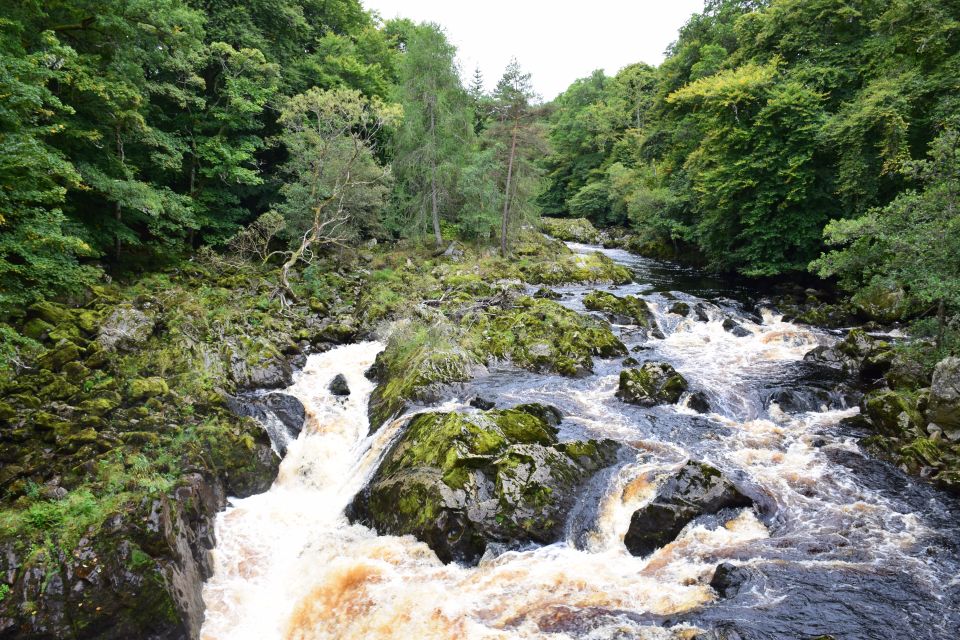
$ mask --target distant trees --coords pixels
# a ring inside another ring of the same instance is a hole
[[[954,86],[960,81],[960,40],[954,37],[960,14],[957,4],[922,0],[851,3],[845,0],[710,0],[702,13],[690,17],[660,68],[627,67],[611,79],[599,73],[577,81],[555,101],[550,130],[552,151],[545,164],[548,177],[539,202],[549,215],[585,215],[602,224],[629,222],[644,239],[662,247],[683,246],[700,253],[713,268],[753,275],[771,275],[802,270],[823,248],[822,229],[830,218],[852,219],[892,202],[905,187],[919,185],[917,174],[898,169],[926,152],[941,127],[960,105]]]

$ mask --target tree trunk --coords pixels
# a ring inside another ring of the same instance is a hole
[[[115,260],[119,263],[121,248],[121,241],[119,227],[122,220],[122,204],[117,200],[114,207],[114,216],[117,223],[118,227],[115,237]],[[116,150],[121,166],[125,166],[125,153],[122,141],[120,126],[115,127],[115,136]]]
[[[512,197],[511,190],[512,175],[517,141],[517,125],[515,124],[513,129],[510,153],[508,160],[508,169],[504,194],[504,204],[501,225],[501,257],[508,257],[508,242],[507,238],[509,227],[509,218],[511,201]]]

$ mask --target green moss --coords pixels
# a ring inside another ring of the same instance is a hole
[[[587,218],[555,218],[543,217],[540,221],[540,227],[543,232],[559,240],[583,243],[598,243],[601,235]]]
[[[129,393],[131,398],[136,399],[144,399],[169,394],[169,387],[167,383],[164,379],[157,377],[151,377],[149,378],[140,378],[132,380],[129,385]]]
[[[915,393],[899,391],[882,391],[872,393],[865,397],[861,404],[861,408],[863,412],[878,431],[885,435],[898,438],[908,437],[921,428],[923,420],[917,408],[917,397]]]
[[[469,329],[468,339],[471,350],[481,358],[492,357],[511,361],[517,366],[536,371],[554,371],[563,375],[573,376],[592,371],[592,356],[611,357],[626,354],[626,348],[605,324],[574,312],[551,300],[538,299],[525,296],[517,299],[511,307],[492,308],[480,313],[471,314],[465,319]]]
[[[634,296],[618,297],[608,292],[596,290],[584,296],[583,301],[586,308],[628,318],[632,323],[649,329],[656,326],[652,313],[644,300]],[[683,303],[687,307],[683,315],[689,312],[689,307]]]
[[[632,273],[599,251],[585,256],[572,254],[558,257],[554,260],[522,260],[519,265],[521,275],[526,282],[533,284],[555,285],[577,283],[601,283],[624,284],[632,282]]]

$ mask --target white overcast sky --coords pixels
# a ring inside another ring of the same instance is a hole
[[[693,13],[703,9],[704,0],[590,0],[586,2],[538,0],[484,0],[469,2],[461,0],[361,0],[365,7],[379,12],[383,19],[406,17],[418,22],[435,22],[444,27],[450,40],[458,49],[460,63],[465,77],[470,77],[477,66],[482,70],[488,89],[495,85],[510,57],[515,56],[525,70],[531,73],[534,86],[545,100],[551,100],[573,81],[599,68],[611,76],[628,63],[641,62],[657,65],[662,62],[664,49],[675,40],[679,29]]]

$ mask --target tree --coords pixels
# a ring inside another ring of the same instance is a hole
[[[309,263],[317,249],[331,245],[338,245],[377,225],[377,217],[389,189],[390,171],[376,161],[374,143],[383,128],[399,119],[399,109],[382,101],[363,97],[359,91],[348,89],[325,90],[314,88],[289,99],[279,118],[283,131],[279,137],[290,156],[281,171],[286,180],[281,190],[282,200],[276,209],[283,217],[292,242],[290,250],[285,252],[280,277],[283,288],[291,298],[296,299],[289,282],[290,271],[301,261]]]
[[[43,33],[41,49],[27,54],[21,44],[20,25],[8,23],[0,33],[0,283],[0,319],[21,310],[38,299],[76,290],[93,278],[96,269],[81,266],[77,259],[95,253],[88,244],[69,231],[61,208],[67,188],[76,188],[80,182],[80,176],[64,154],[48,143],[48,139],[64,133],[64,120],[70,111],[45,84],[57,73],[49,64],[50,60],[65,59],[74,53],[62,46],[52,33]]]
[[[532,104],[537,98],[530,81],[530,74],[522,71],[517,60],[513,59],[508,65],[493,94],[493,112],[496,118],[496,125],[491,130],[491,137],[502,146],[505,169],[500,236],[500,253],[505,257],[509,254],[509,234],[512,223],[511,216],[518,201],[522,202],[517,193],[522,180],[533,172],[532,154],[536,148],[543,148],[541,132],[535,120],[536,113]]]
[[[918,181],[924,187],[920,191],[906,190],[886,206],[871,209],[863,217],[830,221],[823,232],[828,244],[842,247],[824,254],[810,265],[822,277],[839,276],[846,288],[853,289],[864,286],[904,287],[908,294],[920,302],[936,306],[938,319],[938,348],[943,338],[947,310],[960,308],[960,205],[960,131],[948,128],[932,142],[927,159],[905,163],[904,172]]]
[[[472,144],[471,116],[466,95],[461,83],[454,59],[455,49],[447,40],[439,26],[432,24],[422,24],[415,28],[409,38],[399,70],[398,102],[403,106],[404,117],[394,142],[394,164],[398,185],[405,190],[405,199],[418,220],[430,219],[436,244],[439,248],[443,242],[440,223],[442,209],[449,206],[453,199],[458,170],[464,164],[465,152]]]

